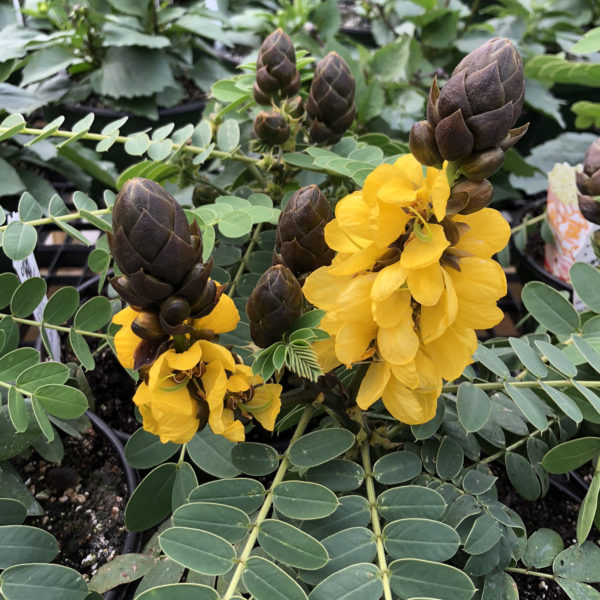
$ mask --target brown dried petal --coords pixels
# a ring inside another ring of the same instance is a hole
[[[525,125],[509,130],[507,136],[502,140],[495,145],[505,152],[513,146],[524,136],[528,129],[529,123],[525,124]]]
[[[443,161],[442,157],[436,145],[434,128],[429,121],[424,120],[415,123],[411,129],[409,137],[409,142],[410,150],[414,157],[422,164],[428,166],[433,166],[437,168],[441,168]]]
[[[195,303],[197,298],[199,297],[207,284],[213,265],[213,259],[212,256],[206,264],[200,263],[196,263],[186,275],[177,291],[178,295],[186,299],[192,303]]]
[[[131,328],[134,334],[145,340],[159,340],[164,338],[165,334],[162,328],[158,317],[158,313],[154,311],[141,311],[132,323]]]
[[[182,280],[194,264],[196,254],[193,248],[176,236],[172,235],[167,243],[163,248],[158,256],[147,271],[153,275],[170,283],[177,284]]]
[[[578,194],[578,200],[579,208],[585,219],[595,224],[600,225],[600,202],[598,202],[591,196],[584,195]]]
[[[600,170],[600,138],[594,141],[588,148],[585,155],[584,160],[584,171],[587,175],[591,175]]]
[[[460,162],[460,172],[467,178],[476,181],[482,181],[497,171],[503,164],[505,156],[504,152],[499,147],[493,147],[480,151],[474,152]]]
[[[474,138],[473,149],[480,150],[495,145],[506,137],[512,123],[513,108],[511,102],[500,108],[473,116],[465,121]]]
[[[505,101],[504,90],[499,75],[497,63],[492,63],[486,67],[467,76],[465,82],[466,91],[473,114],[478,114],[502,107]]]
[[[468,198],[467,205],[458,212],[465,215],[474,213],[488,206],[493,197],[493,188],[490,182],[486,179],[482,181],[474,181],[463,179],[459,179],[459,181],[453,185],[451,192],[451,196],[455,194],[461,194],[466,193]]]
[[[133,246],[129,241],[123,229],[119,229],[113,234],[111,244],[111,252],[120,270],[127,275],[142,269],[148,270],[151,263],[138,254]]]
[[[143,210],[138,219],[135,225],[130,231],[128,235],[128,239],[137,252],[148,261],[152,262],[157,256],[173,234],[171,231],[155,220],[147,210]]]
[[[150,275],[146,274],[142,269],[129,275],[129,283],[132,291],[137,295],[152,303],[157,303],[163,300],[173,293],[173,286]]]
[[[142,309],[151,307],[152,303],[144,298],[136,295],[132,290],[127,276],[120,276],[118,277],[113,277],[110,281],[111,285],[120,296],[124,300],[133,307],[137,309]]]
[[[435,75],[430,88],[427,104],[427,109],[426,113],[427,119],[433,125],[437,125],[440,119],[439,113],[437,105],[440,95],[440,91],[437,82],[437,75]]]
[[[591,195],[590,184],[590,177],[585,173],[580,171],[576,171],[576,184],[579,192],[583,195]]]
[[[448,117],[458,109],[460,109],[465,119],[473,114],[465,86],[466,72],[463,71],[450,78],[444,86],[439,94],[439,99],[437,103],[437,111],[440,118]]]

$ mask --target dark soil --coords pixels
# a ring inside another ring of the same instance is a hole
[[[138,429],[139,425],[135,417],[135,406],[132,400],[135,390],[136,384],[117,360],[110,348],[105,348],[95,357],[96,365],[94,371],[86,373],[88,382],[95,398],[95,413],[114,429],[130,434]]]
[[[528,537],[540,528],[550,528],[559,534],[563,540],[566,548],[577,543],[576,536],[576,529],[578,513],[580,504],[575,502],[558,489],[551,485],[548,494],[544,497],[534,502],[526,500],[517,494],[508,481],[501,468],[494,472],[499,478],[496,484],[500,500],[520,515],[526,527]],[[510,573],[518,587],[520,600],[568,600],[568,597],[555,582],[534,576],[528,576]],[[589,539],[598,543],[599,533],[593,526]],[[582,496],[582,490],[574,484],[562,483],[572,489],[577,495]],[[548,568],[539,570],[551,574],[553,569]],[[595,589],[600,590],[600,584],[590,584]]]
[[[87,577],[91,577],[99,567],[121,552],[125,541],[124,511],[128,496],[125,474],[121,466],[116,451],[102,434],[90,429],[79,439],[65,436],[63,440],[65,451],[64,457],[60,464],[49,463],[35,454],[15,465],[26,484],[44,509],[45,515],[28,520],[28,525],[39,527],[53,534],[58,540],[60,552],[56,560],[61,564],[75,569]]]

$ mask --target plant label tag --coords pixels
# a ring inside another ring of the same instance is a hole
[[[33,253],[23,260],[16,260],[12,261],[13,267],[20,281],[22,282],[33,277],[42,277],[34,255]],[[48,349],[53,360],[61,361],[61,342],[57,331],[53,329],[43,329],[48,343]],[[43,312],[48,300],[45,295],[41,302],[33,312],[34,318],[41,323],[43,319]],[[9,212],[7,215],[7,223],[19,220],[19,215],[15,212]]]

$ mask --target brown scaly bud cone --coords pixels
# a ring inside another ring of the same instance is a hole
[[[189,226],[184,212],[174,198],[155,182],[144,178],[132,178],[124,184],[116,199],[112,216],[113,234],[109,236],[109,245],[116,263],[123,275],[112,278],[111,283],[121,297],[140,313],[132,328],[139,337],[148,341],[156,341],[185,331],[184,321],[191,316],[197,318],[206,314],[215,306],[222,290],[209,278],[212,266],[212,258],[206,265],[202,261],[202,240],[196,224]]]
[[[310,123],[309,134],[311,140],[317,144],[322,143],[331,144],[337,142],[353,122],[355,115],[354,97],[355,93],[355,81],[347,64],[341,56],[334,52],[330,53],[317,63],[306,106],[307,115]]]
[[[254,98],[258,104],[271,105],[272,101],[293,96],[299,91],[301,83],[300,75],[296,67],[296,56],[294,46],[290,38],[283,30],[279,28],[268,36],[260,47],[256,64],[256,80],[253,90]]]
[[[261,141],[272,146],[280,145],[286,142],[290,135],[290,128],[284,116],[278,112],[267,112],[261,111],[256,117],[254,121],[254,132]]]
[[[325,225],[331,220],[332,214],[329,202],[316,185],[309,185],[298,190],[291,196],[279,219],[276,235],[276,243],[274,253],[274,264],[281,263],[290,269],[298,279],[318,268],[330,264],[335,253],[326,244],[324,234]]]
[[[435,78],[432,84],[427,102],[427,120],[414,124],[410,138],[411,152],[424,164],[434,166],[438,154],[446,161],[465,161],[460,163],[461,172],[470,179],[481,180],[489,176],[501,166],[504,152],[514,145],[526,132],[528,125],[510,129],[520,115],[524,98],[524,77],[521,57],[511,42],[505,38],[494,38],[468,54],[458,65],[440,92]]]
[[[583,172],[576,172],[576,180],[578,192],[578,199],[579,207],[584,217],[589,221],[596,224],[600,224],[600,203],[595,198],[600,196],[600,137],[590,145],[586,152],[583,167]]]
[[[302,314],[303,298],[301,287],[291,271],[283,265],[276,265],[271,267],[261,276],[249,298],[246,307],[250,325],[250,335],[255,344],[260,347],[266,347],[280,340],[283,335],[287,330]]]

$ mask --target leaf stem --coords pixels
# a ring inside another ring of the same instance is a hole
[[[541,214],[536,216],[529,219],[526,219],[521,223],[512,228],[511,229],[511,235],[530,225],[536,223],[545,219],[546,217],[546,213],[545,211]]]
[[[56,221],[65,222],[80,219],[86,219],[79,211],[68,214],[59,216],[53,216],[27,221],[22,221],[22,223],[27,225],[36,226],[55,223]],[[89,211],[89,213],[96,216],[110,214],[112,209],[108,208],[93,211]],[[3,231],[9,226],[7,225],[0,226],[0,231]]]
[[[383,588],[385,600],[392,600],[392,593],[390,585],[389,575],[383,542],[382,532],[377,507],[377,503],[370,454],[370,448],[367,441],[363,441],[360,448],[362,462],[365,473],[365,480],[367,495],[371,513],[371,521],[376,540],[377,551],[379,567],[382,575]]]
[[[485,383],[473,383],[474,386],[480,389],[487,391],[503,390],[506,382],[487,382]],[[536,388],[540,386],[540,380],[533,380],[531,381],[508,381],[512,386],[520,388]],[[563,380],[554,380],[544,381],[544,383],[550,387],[559,387],[573,385],[571,378]],[[590,381],[579,381],[580,384],[589,388],[600,388],[600,381],[596,380],[592,380]],[[442,392],[455,393],[458,391],[459,385],[455,384],[448,384],[442,387]]]
[[[263,227],[263,223],[259,223],[256,228],[245,252],[227,293],[231,297],[233,297],[239,279],[243,273],[246,267],[246,263],[257,242]]]
[[[17,323],[37,327],[42,327],[68,333],[72,330],[76,333],[89,337],[101,338],[105,340],[112,336],[104,333],[92,332],[82,330],[71,327],[53,325],[48,323],[21,318],[16,317],[11,314],[0,313],[0,319],[9,318]]]
[[[533,571],[521,568],[512,567],[508,567],[504,569],[506,572],[534,576],[546,579],[550,579],[556,581],[555,575],[540,572],[538,571]]]
[[[266,518],[272,506],[273,500],[273,490],[283,479],[287,471],[290,464],[288,456],[290,447],[304,432],[312,416],[314,408],[311,403],[305,406],[305,407],[289,445],[284,455],[271,485],[269,489],[266,493],[264,501],[260,511],[257,516],[241,554],[229,585],[221,600],[231,600],[239,584],[243,570],[257,539],[260,526]]]

